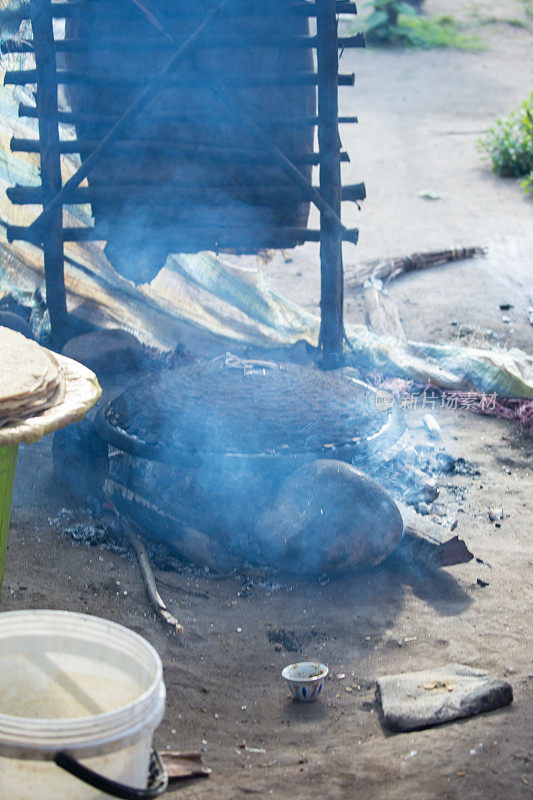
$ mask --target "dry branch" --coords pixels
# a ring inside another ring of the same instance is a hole
[[[150,562],[148,552],[141,538],[132,527],[124,518],[120,518],[120,528],[136,553],[147,594],[158,615],[179,634],[183,633],[183,627],[167,608],[157,589],[154,574]]]
[[[397,258],[376,260],[345,269],[345,287],[355,289],[362,287],[367,280],[372,279],[388,282],[403,273],[416,271],[441,265],[449,262],[464,260],[484,255],[486,250],[480,247],[455,248],[446,250],[415,253],[408,256]]]

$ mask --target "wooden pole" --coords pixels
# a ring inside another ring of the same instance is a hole
[[[30,14],[32,23],[37,79],[37,93],[36,97],[41,161],[41,179],[45,205],[61,190],[62,182],[61,175],[58,118],[58,105],[55,51],[51,6],[50,0],[30,0]],[[42,233],[47,304],[49,310],[52,333],[52,346],[57,350],[61,349],[67,338],[68,319],[64,278],[64,248],[62,228],[62,208],[59,204],[50,214]]]
[[[318,133],[320,156],[320,195],[340,219],[342,194],[339,151],[338,112],[338,44],[335,0],[316,0],[317,18],[318,112]],[[329,215],[321,214],[320,256],[321,260],[321,323],[319,343],[323,354],[323,367],[332,369],[341,363],[344,326],[343,319],[343,287],[342,232]]]

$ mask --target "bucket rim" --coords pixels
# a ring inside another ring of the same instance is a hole
[[[47,622],[54,620],[61,622],[61,630],[53,635],[67,638],[78,627],[76,638],[80,639],[79,626],[83,624],[83,634],[99,633],[102,644],[107,643],[118,649],[121,642],[130,644],[145,656],[145,667],[149,661],[154,673],[149,686],[133,701],[117,709],[85,717],[50,719],[14,716],[0,713],[0,756],[46,760],[52,760],[59,749],[74,756],[86,758],[101,755],[121,749],[154,732],[164,716],[166,695],[161,658],[153,646],[139,634],[120,624],[95,615],[59,610],[40,609],[0,612],[0,636],[5,633],[20,635],[26,625],[35,635],[45,632]]]

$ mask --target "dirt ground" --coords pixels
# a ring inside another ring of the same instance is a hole
[[[473,474],[446,476],[441,481],[442,526],[458,520],[457,532],[482,561],[434,572],[390,564],[346,578],[301,581],[276,577],[250,583],[236,575],[220,576],[186,567],[165,577],[178,588],[162,591],[186,630],[181,638],[172,637],[152,615],[135,561],[107,550],[74,543],[65,529],[88,516],[58,492],[52,469],[50,438],[20,452],[1,609],[58,608],[99,615],[127,625],[151,641],[163,658],[168,696],[167,714],[155,738],[159,749],[202,750],[212,777],[176,788],[168,796],[218,800],[258,795],[288,799],[372,797],[376,800],[450,798],[527,798],[533,786],[531,517],[533,510],[531,439],[512,424],[460,411],[439,411],[445,448],[474,465]],[[492,120],[518,104],[530,92],[532,29],[506,23],[479,25],[480,14],[525,19],[523,3],[507,1],[477,3],[476,25],[487,49],[477,51],[345,52],[344,69],[357,72],[356,87],[342,91],[342,111],[359,115],[360,125],[344,133],[343,141],[352,158],[344,180],[366,182],[369,199],[353,220],[361,229],[360,247],[346,249],[345,263],[430,249],[475,244],[489,247],[487,257],[399,279],[389,288],[410,337],[434,341],[456,337],[459,325],[472,329],[471,336],[494,345],[518,345],[532,353],[533,333],[526,311],[533,302],[533,202],[524,198],[515,181],[496,179],[480,161],[474,142]],[[445,664],[451,660],[486,669],[512,682],[515,702],[505,709],[418,733],[392,735],[382,728],[374,698],[374,681],[380,675]],[[305,246],[286,264],[278,257],[267,268],[272,285],[308,308],[317,310],[319,283],[317,249]],[[331,675],[318,702],[304,706],[291,702],[280,676],[282,666],[307,656],[327,662]],[[454,2],[426,2],[427,11],[453,13],[471,21],[471,7]],[[362,321],[361,301],[347,291],[347,319]],[[408,413],[409,435],[425,441],[419,412]],[[492,505],[504,509],[500,528],[487,517]],[[512,303],[511,323],[503,323],[499,303]],[[434,202],[417,196],[427,189],[443,196]]]

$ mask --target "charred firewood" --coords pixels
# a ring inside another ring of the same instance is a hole
[[[408,526],[404,529],[404,534],[400,543],[394,553],[394,557],[399,557],[408,562],[417,562],[427,566],[439,568],[467,563],[474,558],[463,540],[456,535],[445,542],[439,542],[430,538],[423,532]]]
[[[148,539],[160,543],[164,543],[175,556],[215,571],[227,571],[239,566],[241,562],[224,549],[218,541],[158,507],[143,497],[115,481],[107,479],[104,486],[105,495],[123,515],[132,517]]]

